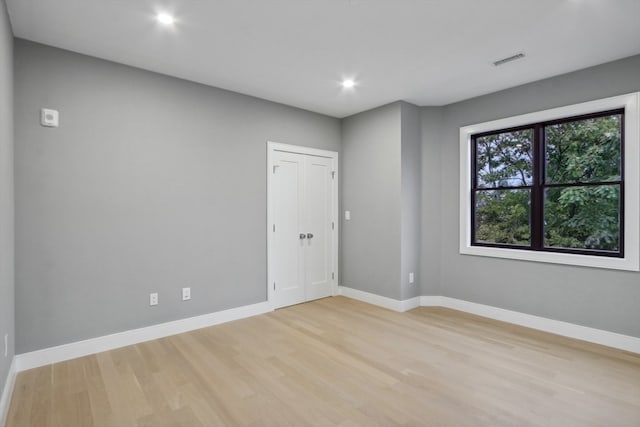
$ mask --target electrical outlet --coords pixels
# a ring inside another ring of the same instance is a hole
[[[182,300],[185,301],[190,300],[191,298],[191,291],[190,287],[184,287],[186,288],[182,288]]]
[[[410,284],[414,283],[414,274],[415,273],[411,272],[409,274],[409,282]]]
[[[8,355],[8,341],[9,335],[8,333],[4,335],[4,357],[7,357]]]
[[[56,110],[44,108],[41,111],[41,125],[47,127],[59,127],[59,112]]]
[[[149,298],[149,305],[152,306],[158,305],[158,293],[150,293]]]

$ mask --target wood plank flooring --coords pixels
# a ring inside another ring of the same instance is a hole
[[[17,379],[7,427],[35,426],[39,427],[248,426],[561,426],[640,426],[640,356],[441,308],[419,308],[407,313],[397,313],[341,297],[335,297],[283,309],[272,313],[22,372]]]

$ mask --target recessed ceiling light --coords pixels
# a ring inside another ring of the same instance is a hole
[[[347,89],[354,88],[356,84],[354,80],[350,79],[344,79],[341,84],[343,88]]]
[[[157,14],[156,18],[158,22],[164,25],[171,25],[175,22],[174,17],[166,13],[160,13],[158,14]]]

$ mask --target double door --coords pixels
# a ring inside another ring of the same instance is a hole
[[[269,293],[275,307],[282,307],[334,295],[336,280],[337,254],[337,190],[336,179],[337,153],[287,146],[272,143],[270,147],[269,214]],[[307,154],[303,151],[309,151],[316,154]]]

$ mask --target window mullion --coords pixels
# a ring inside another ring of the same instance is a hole
[[[543,187],[544,179],[544,143],[543,138],[544,128],[540,123],[534,127],[533,138],[533,184],[531,192],[531,247],[535,250],[541,250],[543,246],[544,218],[544,191]]]

